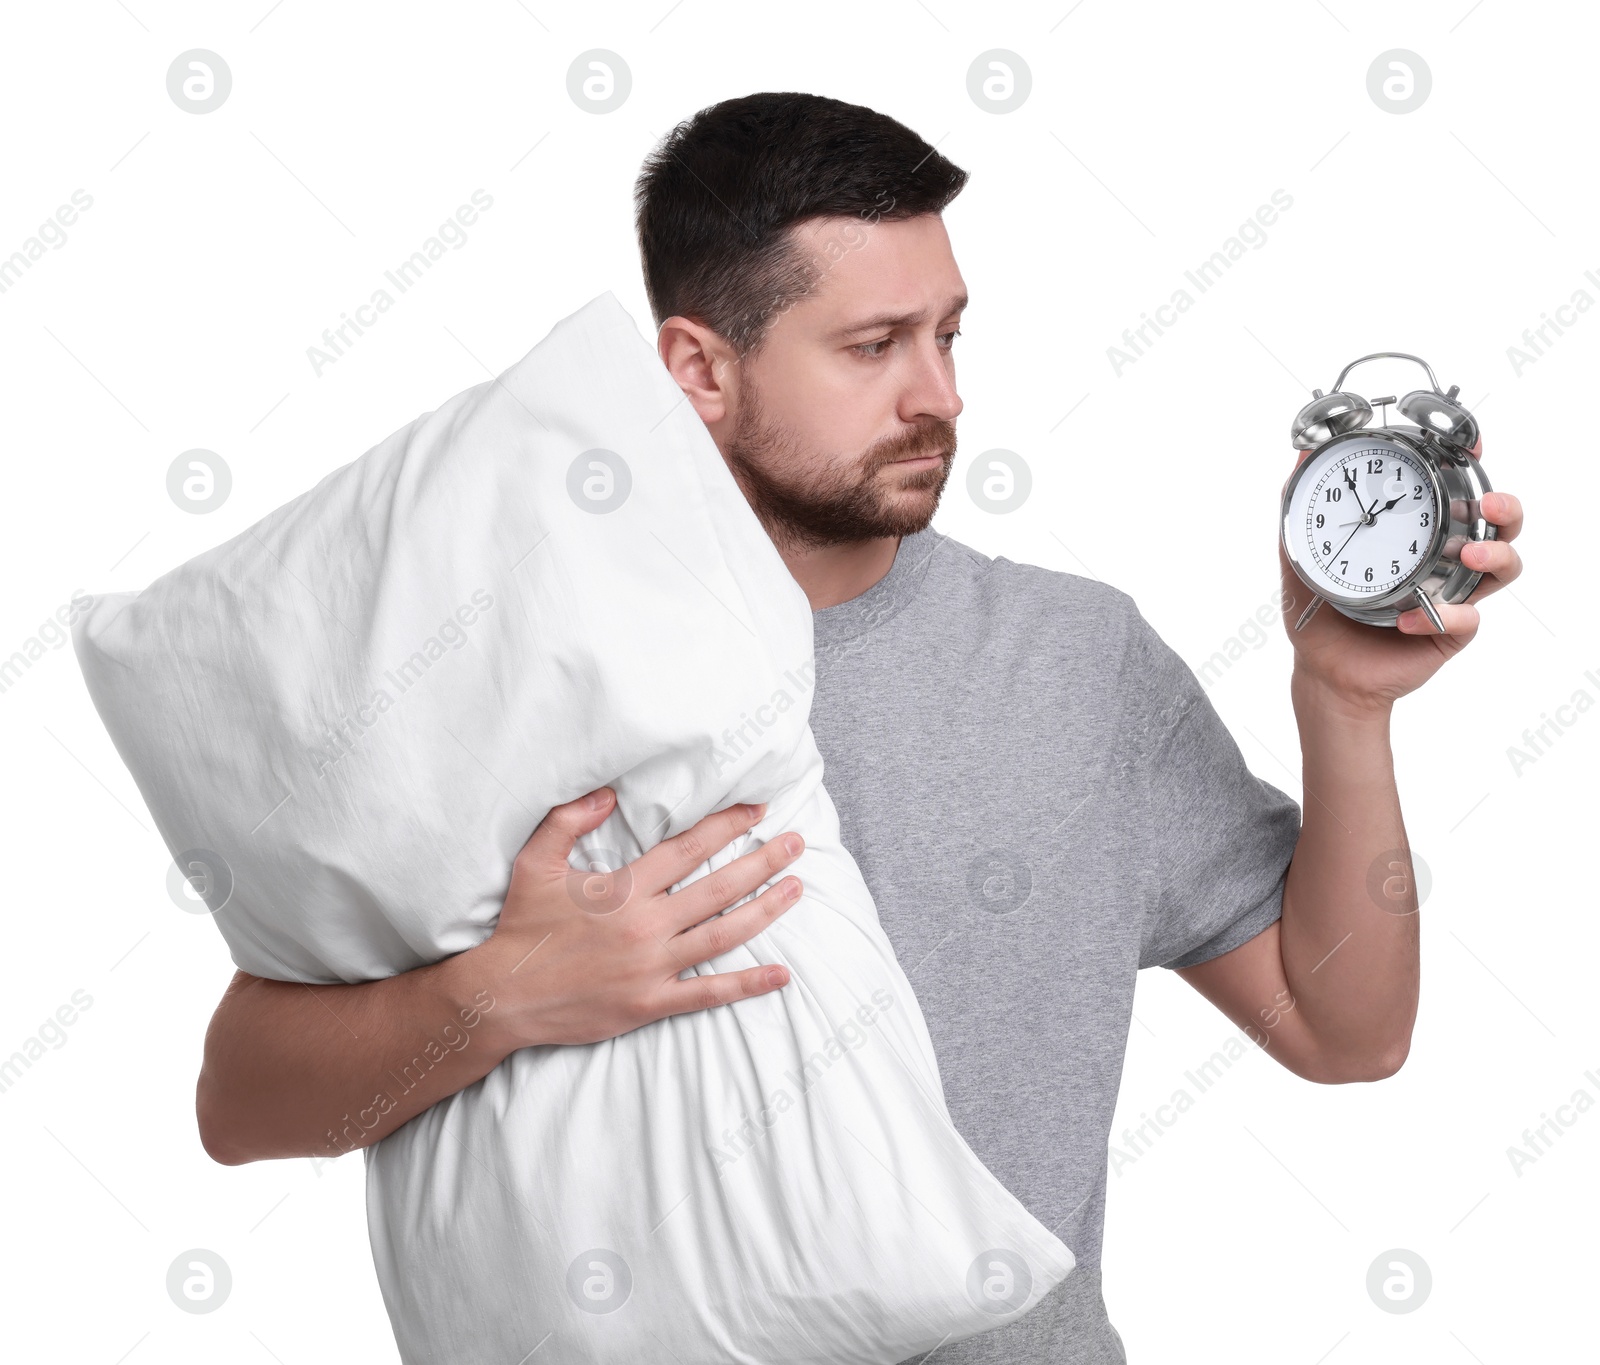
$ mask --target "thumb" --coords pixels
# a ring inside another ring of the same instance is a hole
[[[551,808],[529,837],[517,859],[518,864],[528,864],[539,870],[567,870],[568,858],[578,837],[597,828],[611,812],[615,803],[614,791],[607,787],[602,787],[572,801]]]

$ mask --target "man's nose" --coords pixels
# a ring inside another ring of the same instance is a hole
[[[940,350],[935,340],[929,336],[924,344],[919,343],[908,358],[908,368],[902,375],[903,389],[901,415],[909,422],[929,415],[946,420],[954,420],[965,407],[957,392],[947,353]]]

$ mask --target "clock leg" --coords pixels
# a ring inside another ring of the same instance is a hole
[[[1296,633],[1305,626],[1325,600],[1321,595],[1313,595],[1311,601],[1302,613],[1294,626]]]
[[[1446,633],[1444,624],[1433,601],[1422,589],[1418,588],[1414,594],[1417,604],[1424,612],[1435,631],[1441,634]]]

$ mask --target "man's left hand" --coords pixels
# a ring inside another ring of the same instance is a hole
[[[1510,493],[1491,491],[1481,501],[1482,517],[1497,528],[1497,539],[1467,543],[1460,552],[1463,565],[1484,575],[1464,602],[1436,605],[1446,633],[1438,634],[1419,607],[1402,613],[1395,628],[1374,627],[1351,619],[1325,604],[1298,634],[1292,628],[1313,595],[1292,568],[1280,541],[1278,547],[1283,585],[1284,623],[1295,652],[1295,671],[1315,680],[1355,708],[1381,711],[1428,680],[1449,659],[1474,639],[1480,620],[1476,603],[1512,582],[1522,571],[1521,557],[1511,544],[1523,527],[1522,503]],[[1481,454],[1482,438],[1470,452],[1475,459]],[[1298,452],[1302,461],[1309,452]]]

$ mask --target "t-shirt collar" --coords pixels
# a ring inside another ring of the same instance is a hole
[[[930,559],[946,538],[931,527],[901,538],[890,570],[878,581],[857,597],[813,612],[815,650],[819,657],[831,648],[864,635],[893,617],[912,599],[920,588]]]

